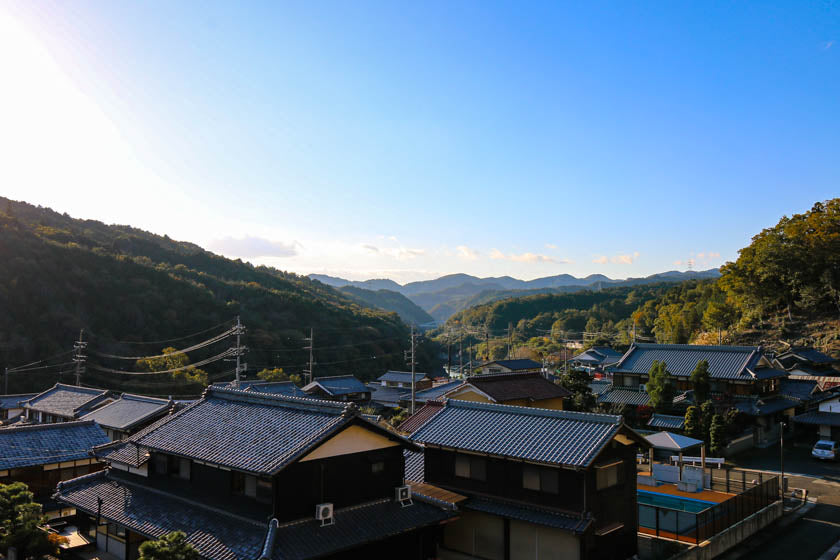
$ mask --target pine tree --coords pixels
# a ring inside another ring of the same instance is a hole
[[[726,425],[725,421],[721,415],[715,414],[712,419],[710,430],[710,450],[713,456],[717,456],[721,455],[726,445]]]
[[[690,375],[690,380],[693,386],[695,401],[696,403],[701,404],[705,403],[709,397],[710,384],[709,379],[709,366],[707,360],[700,360]]]
[[[187,542],[185,533],[179,531],[170,533],[154,541],[146,541],[139,546],[140,560],[199,560],[199,554],[191,544]]]
[[[711,425],[714,417],[716,416],[714,407],[711,401],[705,401],[700,408],[702,429],[701,436],[697,439],[703,439],[707,445],[710,444],[711,438]]]
[[[700,408],[696,406],[689,406],[685,415],[685,432],[687,436],[699,439],[704,439],[702,431],[703,431],[702,417]]]
[[[674,394],[674,387],[672,379],[666,368],[665,362],[654,361],[649,371],[649,380],[647,384],[647,391],[650,396],[650,405],[658,412],[668,411],[672,406]]]

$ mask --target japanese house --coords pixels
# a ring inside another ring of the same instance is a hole
[[[170,399],[161,399],[130,394],[122,394],[120,398],[96,409],[82,416],[82,420],[91,420],[97,422],[105,431],[111,440],[121,440],[170,412],[175,405],[174,401]]]
[[[367,386],[352,375],[344,375],[340,376],[318,377],[301,389],[308,396],[313,398],[349,402],[363,403],[371,400],[371,393]]]
[[[464,383],[446,394],[446,398],[472,401],[535,407],[562,410],[564,401],[571,393],[563,387],[545,379],[540,372],[517,372],[496,374],[478,375],[467,378]]]
[[[108,437],[102,429],[92,421],[75,421],[53,424],[13,426],[0,430],[0,485],[19,481],[27,484],[38,502],[44,504],[44,513],[50,516],[58,515],[61,509],[49,500],[58,483],[101,469],[101,465],[95,459],[91,459],[90,450],[94,447],[108,442]]]
[[[809,430],[812,442],[818,439],[823,439],[835,441],[840,441],[840,394],[836,394],[819,403],[817,409],[799,415],[792,418],[799,427]]]
[[[620,360],[623,354],[609,347],[603,346],[594,346],[570,359],[574,367],[584,367],[593,370],[603,371],[606,367],[616,363]]]
[[[427,402],[428,417],[413,432],[409,439],[424,445],[424,454],[408,454],[406,477],[416,482],[423,482],[468,497],[459,507],[462,515],[458,521],[446,525],[439,559],[473,557],[495,559],[624,559],[632,557],[637,550],[636,454],[638,448],[648,449],[646,440],[624,425],[620,416],[510,406],[450,399],[445,402]]]
[[[538,372],[542,371],[542,364],[530,359],[510,359],[508,360],[500,360],[483,363],[480,367],[482,374],[511,373],[520,372]]]
[[[60,483],[55,498],[83,513],[75,522],[83,532],[96,535],[98,548],[121,559],[136,560],[140,542],[177,530],[186,532],[187,539],[207,560],[275,560],[331,556],[379,558],[400,551],[401,558],[433,557],[442,530],[440,524],[458,517],[453,504],[408,495],[404,486],[404,451],[419,452],[419,446],[362,417],[354,404],[210,387],[200,400],[123,440],[96,447],[94,454],[111,465],[108,470]]]
[[[26,421],[32,423],[49,423],[70,421],[76,419],[97,408],[114,401],[116,397],[111,391],[74,386],[58,383],[51,388],[37,395],[23,403]]]
[[[434,400],[442,397],[462,385],[464,381],[458,380],[453,381],[449,381],[434,385],[433,387],[415,392],[415,407],[421,406],[430,400]],[[411,391],[406,391],[400,396],[399,405],[404,408],[409,408],[411,401]]]
[[[411,389],[412,377],[411,372],[395,371],[388,371],[376,380],[384,387]],[[415,372],[414,376],[415,390],[417,391],[429,388],[433,385],[433,379],[426,373]]]
[[[31,394],[26,394],[4,395],[0,396],[0,425],[9,424],[19,419],[24,414],[23,402],[32,398],[37,394],[33,393]]]

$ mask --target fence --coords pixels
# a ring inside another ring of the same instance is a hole
[[[687,511],[656,505],[639,503],[639,532],[693,544],[701,543],[779,499],[779,481],[777,477],[769,478],[722,502],[698,511]],[[688,500],[683,507],[696,508],[703,507],[703,502],[698,500]],[[662,495],[670,498],[674,496]]]

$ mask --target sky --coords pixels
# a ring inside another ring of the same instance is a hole
[[[194,243],[224,255],[303,274],[324,273],[351,279],[390,278],[402,283],[456,273],[529,279],[558,274],[638,277],[668,270],[708,269],[730,261],[763,228],[840,192],[840,2],[498,2],[457,0],[441,2],[192,2],[34,1],[0,0],[0,194],[81,217],[131,225]]]

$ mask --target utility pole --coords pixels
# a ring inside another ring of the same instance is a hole
[[[452,354],[452,348],[451,331],[447,335],[447,350],[448,354],[447,361],[447,375],[451,377],[452,357],[451,352]]]
[[[463,332],[459,330],[459,374],[462,378],[463,376],[463,365],[462,336]]]
[[[780,467],[781,475],[780,488],[782,502],[784,500],[785,486],[784,461],[784,434],[785,422],[780,422]]]
[[[634,318],[633,327],[633,336],[632,338],[634,345],[636,341],[636,318]]]
[[[512,341],[512,323],[509,322],[508,329],[508,340],[507,359],[511,359]]]
[[[245,333],[245,328],[240,321],[240,316],[237,315],[236,320],[236,324],[233,331],[236,336],[236,346],[235,350],[236,360],[236,365],[234,386],[237,390],[239,388],[241,379],[240,374],[244,372],[247,368],[247,364],[241,364],[241,358],[247,350],[247,348],[241,345],[241,335]]]
[[[469,363],[468,368],[468,375],[472,373],[473,369],[473,362],[472,358],[473,354],[473,346],[472,341],[469,345],[468,350]]]
[[[309,351],[309,367],[306,371],[307,375],[307,384],[312,382],[314,375],[314,328],[310,328],[310,337],[303,339],[309,343],[308,347],[307,345],[304,349]]]
[[[83,352],[88,343],[83,341],[83,337],[84,329],[81,329],[78,341],[74,343],[74,352],[73,361],[75,364],[75,382],[76,386],[80,386],[80,381],[81,375],[84,371],[84,364],[86,357]],[[8,376],[8,369],[7,371],[7,378]]]
[[[4,395],[9,395],[8,390],[9,372],[9,368],[5,366],[4,387]]]
[[[407,357],[410,362],[411,368],[411,393],[410,414],[413,415],[415,411],[416,378],[416,358],[415,360],[417,334],[413,325],[411,328],[411,346],[410,353]]]
[[[490,350],[489,330],[489,326],[485,323],[485,341],[487,357],[486,358],[486,362],[490,362],[492,359],[492,354]]]

